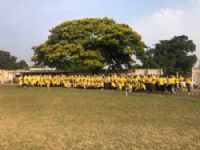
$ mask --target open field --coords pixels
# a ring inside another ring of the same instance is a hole
[[[5,87],[0,87],[0,149],[15,149],[24,150],[35,149],[39,150],[48,149],[53,149],[57,150],[64,149],[120,149],[141,149],[164,150],[168,149],[172,150],[179,149],[200,149],[200,97],[194,97],[172,96],[162,95],[140,94],[130,94],[127,98],[124,92],[87,90],[78,90],[59,88],[51,88],[51,92],[46,88],[29,88]]]

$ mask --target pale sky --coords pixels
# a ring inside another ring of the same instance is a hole
[[[197,45],[196,53],[199,59],[200,57],[200,4],[200,0],[126,0],[55,0],[0,0],[0,49],[8,51],[13,55],[25,60],[30,64],[32,64],[30,61],[33,54],[31,47],[42,43],[47,40],[51,28],[67,20],[96,17],[104,18],[105,17],[113,18],[118,23],[125,23],[130,26],[142,36],[144,42],[150,47],[151,47],[160,40],[171,39],[173,36],[185,34]]]

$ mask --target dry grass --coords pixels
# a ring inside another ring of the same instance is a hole
[[[27,89],[12,87],[0,87],[0,149],[15,149],[24,150],[35,149],[39,150],[48,149],[56,150],[65,149],[128,149],[150,149],[154,150],[169,149],[200,149],[200,102],[199,98],[185,97],[178,97],[157,95],[135,94],[131,94],[127,98],[123,92],[106,91],[84,90],[70,90],[59,88],[52,88],[50,92],[45,88],[27,88]]]

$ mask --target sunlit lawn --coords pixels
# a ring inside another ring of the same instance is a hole
[[[58,150],[63,149],[117,149],[121,150],[125,149],[150,149],[155,150],[178,149],[182,150],[195,149],[200,149],[200,98],[197,97],[157,95],[145,94],[130,94],[127,98],[124,92],[88,90],[79,90],[59,88],[51,88],[50,92],[47,88],[29,88],[5,87],[0,87],[0,149],[12,149],[27,150],[31,149],[35,150],[52,149]]]

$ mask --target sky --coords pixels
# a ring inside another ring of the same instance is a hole
[[[161,40],[169,40],[175,36],[186,35],[197,45],[196,52],[199,59],[200,57],[200,14],[200,0],[127,0],[0,0],[0,50],[8,51],[19,59],[26,60],[30,65],[32,64],[31,59],[33,52],[32,47],[40,44],[46,41],[50,33],[49,30],[64,21],[85,18],[91,18],[95,17],[101,18],[106,17],[113,18],[118,23],[126,23],[142,36],[142,40],[146,43],[147,46],[152,47]]]

